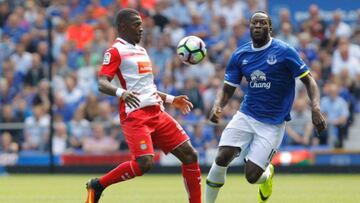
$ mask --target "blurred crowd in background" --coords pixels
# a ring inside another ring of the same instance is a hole
[[[54,122],[53,150],[54,154],[71,153],[110,153],[128,149],[119,126],[118,103],[117,98],[104,95],[97,91],[97,73],[101,65],[104,52],[113,43],[117,33],[113,26],[114,17],[119,8],[132,7],[139,11],[143,19],[144,34],[140,45],[146,48],[152,61],[156,84],[159,90],[173,95],[186,94],[194,105],[193,111],[187,115],[182,115],[169,105],[166,110],[182,124],[201,156],[208,148],[216,148],[225,124],[239,108],[246,88],[246,80],[237,91],[225,109],[223,115],[223,124],[218,126],[210,125],[205,118],[213,105],[217,90],[222,85],[225,67],[230,56],[235,49],[250,40],[248,27],[251,14],[258,10],[266,10],[266,0],[149,0],[145,1],[75,0],[61,1],[63,0],[24,0],[0,1],[0,152],[39,151],[45,152],[49,150],[49,135],[50,111],[52,110]],[[358,13],[358,23],[348,24],[343,21],[340,12],[334,12],[332,23],[326,23],[320,18],[318,5],[309,5],[309,19],[302,22],[292,22],[288,9],[281,9],[279,13],[280,21],[273,23],[273,37],[280,39],[295,47],[309,67],[321,90],[321,107],[327,118],[329,127],[327,131],[317,137],[311,122],[311,111],[306,91],[300,81],[297,86],[296,97],[292,112],[292,120],[288,123],[283,146],[323,146],[331,148],[341,148],[355,114],[359,112],[360,82],[360,9]],[[181,63],[176,55],[176,47],[181,38],[188,35],[195,35],[201,37],[207,45],[208,55],[202,63],[190,67]],[[49,46],[47,39],[49,25],[46,18],[52,18],[52,71],[49,71]],[[49,89],[52,88],[54,107],[50,109]],[[47,80],[51,72],[52,81]]]

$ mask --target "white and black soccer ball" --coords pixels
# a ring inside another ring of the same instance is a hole
[[[207,52],[205,42],[204,44],[203,40],[198,37],[194,36],[187,36],[180,40],[180,41],[177,47],[177,53],[179,57],[182,62],[188,65],[192,65],[200,63],[205,57]]]

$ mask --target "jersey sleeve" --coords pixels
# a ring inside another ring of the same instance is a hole
[[[102,67],[101,67],[99,72],[98,75],[104,75],[113,78],[115,75],[119,70],[119,68],[121,61],[120,55],[117,49],[115,48],[111,48],[107,50],[104,55]]]
[[[309,69],[302,59],[301,59],[299,55],[295,49],[291,47],[288,47],[285,54],[285,62],[287,66],[290,70],[294,78],[301,78],[305,76],[310,72]]]
[[[224,82],[232,86],[237,87],[239,86],[243,75],[242,74],[240,64],[238,63],[238,59],[237,54],[233,53],[226,67],[224,79],[225,80]]]

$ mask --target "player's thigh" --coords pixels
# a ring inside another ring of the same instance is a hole
[[[246,160],[250,160],[264,170],[265,170],[268,165],[277,151],[280,145],[284,135],[285,127],[285,123],[280,125],[273,125],[265,124],[256,126],[256,132],[252,141],[249,147],[249,151],[246,157]]]
[[[240,129],[229,128],[225,128],[220,139],[219,146],[219,147],[226,146],[237,147],[243,149],[247,148],[253,138],[253,133],[251,133],[244,131]]]
[[[162,112],[159,116],[158,122],[155,127],[155,130],[152,136],[152,138],[154,145],[161,149],[165,154],[166,154],[172,151],[186,142],[189,138],[179,123],[174,119],[167,113],[166,112]]]
[[[147,155],[154,155],[153,143],[151,135],[151,130],[147,125],[141,124],[136,123],[136,119],[134,122],[126,122],[122,123],[122,130],[130,151],[132,155],[132,159],[135,159],[142,156]]]
[[[225,128],[221,136],[219,144],[219,147],[223,146],[227,146],[238,147],[242,149],[248,148],[247,147],[253,138],[253,133],[252,129],[251,129],[246,117],[243,113],[239,112],[237,112],[232,119]]]

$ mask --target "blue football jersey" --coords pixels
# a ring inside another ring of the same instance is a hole
[[[278,124],[291,120],[290,113],[295,93],[295,80],[298,76],[300,78],[309,73],[309,69],[300,57],[294,48],[279,40],[271,38],[270,42],[259,48],[254,48],[251,41],[236,50],[231,57],[227,65],[225,73],[225,83],[234,86],[239,86],[243,76],[248,81],[247,90],[240,108],[240,111],[248,115],[261,122],[272,124]]]

